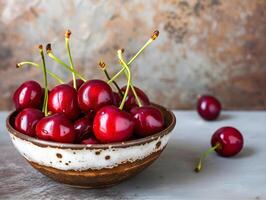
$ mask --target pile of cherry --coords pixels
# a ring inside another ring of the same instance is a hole
[[[87,144],[112,143],[125,141],[152,135],[161,131],[164,129],[164,118],[160,110],[150,104],[150,100],[142,90],[134,86],[133,83],[130,69],[133,62],[143,51],[148,46],[158,37],[159,32],[155,31],[149,39],[139,51],[127,62],[123,57],[123,49],[118,50],[117,54],[121,68],[121,70],[112,77],[108,73],[106,65],[103,61],[99,61],[99,67],[104,73],[108,81],[98,80],[99,79],[87,80],[75,70],[73,63],[69,45],[69,41],[71,32],[67,31],[65,35],[65,43],[68,56],[69,64],[67,64],[52,53],[51,43],[46,46],[46,52],[49,57],[71,72],[73,80],[67,83],[46,68],[45,56],[42,45],[39,45],[39,50],[42,62],[42,64],[26,61],[18,63],[16,67],[20,68],[24,65],[30,65],[42,69],[44,78],[44,89],[36,81],[26,81],[16,90],[13,96],[14,104],[18,113],[15,119],[15,129],[24,134],[44,140],[64,143]],[[233,156],[240,152],[243,146],[243,138],[241,133],[236,129],[232,127],[222,127],[215,132],[212,137],[211,142],[212,147],[207,150],[201,157],[195,171],[200,171],[202,166],[202,162],[210,152],[216,151],[220,155],[226,157]],[[209,96],[203,96],[198,99],[198,104],[197,109],[200,116],[206,120],[215,120],[219,116],[221,109],[221,104],[215,97]],[[48,89],[47,73],[61,83],[49,91]],[[120,88],[115,80],[122,74],[126,75],[127,85]],[[111,84],[117,90],[115,91],[111,88]]]
[[[42,44],[38,46],[42,62],[42,64],[26,61],[18,63],[17,66],[19,68],[26,64],[42,69],[44,78],[44,88],[41,87],[39,83],[32,81],[24,82],[15,92],[13,96],[14,105],[18,113],[15,119],[15,129],[20,132],[32,137],[36,137],[43,140],[64,143],[79,143],[86,144],[109,143],[120,142],[148,136],[160,132],[164,127],[164,117],[159,109],[151,105],[148,96],[140,89],[133,86],[130,65],[142,51],[158,37],[159,33],[156,30],[145,44],[129,62],[126,62],[123,56],[124,49],[117,50],[117,54],[121,69],[112,79],[107,70],[106,64],[102,61],[99,62],[100,69],[104,72],[109,82],[97,79],[91,80],[87,80],[75,70],[72,59],[69,42],[71,32],[67,31],[65,35],[65,43],[69,61],[69,65],[64,62],[52,53],[51,43],[46,46],[46,51],[48,56],[72,73],[73,80],[65,84],[63,80],[46,68],[45,57]],[[48,91],[47,73],[61,83]],[[121,88],[118,85],[115,80],[120,74],[124,74],[127,79],[127,85]],[[113,91],[110,84],[113,84],[117,91]]]

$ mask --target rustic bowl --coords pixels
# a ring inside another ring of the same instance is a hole
[[[155,104],[153,105],[161,110],[164,116],[166,124],[166,128],[162,131],[154,135],[148,137],[119,143],[87,145],[83,144],[67,144],[45,141],[30,137],[19,132],[13,128],[14,120],[17,112],[13,112],[7,117],[6,125],[13,143],[16,148],[25,159],[36,169],[45,175],[59,182],[73,186],[79,187],[94,188],[105,187],[113,185],[135,175],[147,167],[157,159],[167,144],[171,133],[175,125],[176,121],[174,114],[170,111],[161,106]]]

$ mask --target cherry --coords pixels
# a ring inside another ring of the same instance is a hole
[[[124,141],[128,139],[132,136],[134,127],[134,121],[133,117],[129,113],[122,111],[116,107],[114,106],[106,106],[102,108],[97,112],[93,122],[93,130],[96,137],[100,142],[104,143],[108,143],[119,142]]]
[[[211,141],[211,145],[212,147],[207,150],[201,157],[199,162],[196,168],[195,169],[196,173],[200,171],[202,167],[202,161],[207,157],[210,152],[216,151],[218,155],[225,157],[230,157],[235,155],[239,153],[242,149],[244,144],[244,140],[242,135],[236,128],[230,127],[223,127],[219,129],[212,135]]]
[[[76,79],[76,84],[77,90],[81,87],[84,82],[82,79]],[[69,83],[68,81],[68,85],[72,86],[73,87],[74,87],[73,82],[73,81],[72,79]]]
[[[26,108],[37,108],[37,109],[41,108],[41,106],[43,102],[43,97],[44,93],[42,88],[38,82],[30,80],[32,81],[27,81],[22,84],[15,92],[13,95],[13,101],[16,109],[19,110]]]
[[[164,129],[164,118],[160,110],[152,106],[143,106],[141,107],[136,107],[131,110],[132,115],[133,115],[136,120],[135,130],[135,134],[141,137],[145,137],[159,132]]]
[[[48,110],[52,112],[53,113],[64,113],[68,118],[72,120],[77,118],[80,114],[80,110],[77,101],[77,92],[74,88],[67,84],[62,84],[55,87],[50,91],[48,99]]]
[[[211,145],[214,146],[218,144],[220,146],[215,149],[216,151],[220,156],[227,157],[233,156],[239,153],[243,147],[243,137],[241,133],[236,129],[232,127],[223,127],[219,129],[213,134],[211,141]]]
[[[82,140],[81,144],[99,144],[99,141],[96,141],[98,140],[93,137],[90,137],[90,138]]]
[[[64,113],[57,113],[53,115],[49,116],[48,115],[48,86],[46,68],[42,45],[39,45],[40,54],[42,59],[43,64],[42,65],[44,78],[45,92],[43,107],[42,111],[43,110],[45,117],[43,118],[37,123],[36,128],[36,136],[41,139],[51,141],[66,143],[73,143],[75,138],[75,132],[73,124],[69,120]],[[67,87],[74,89],[72,90],[76,90],[70,86]]]
[[[91,122],[87,116],[84,117],[79,119],[74,122],[74,128],[76,133],[76,137],[75,141],[76,143],[80,143],[83,139],[87,138],[91,135],[92,131],[92,120]]]
[[[221,105],[219,101],[215,97],[206,95],[203,95],[198,99],[197,108],[199,114],[203,119],[208,120],[215,120],[219,116],[221,109]]]
[[[36,134],[39,139],[42,139],[47,141],[51,141],[65,143],[73,143],[75,139],[75,130],[73,125],[69,119],[67,118],[65,114],[61,113],[57,113],[43,118],[37,123],[36,128]]]
[[[40,110],[33,108],[25,108],[16,116],[15,121],[15,129],[20,132],[29,136],[34,137],[35,137],[35,128],[38,121],[44,117],[44,115]]]
[[[113,105],[114,103],[113,93],[111,87],[105,82],[101,80],[95,79],[94,80],[90,80],[86,82],[79,88],[77,97],[79,106],[82,110],[82,111],[87,112],[91,110],[95,111],[96,112],[101,108],[107,105]]]
[[[133,108],[138,106],[138,104],[135,97],[133,91],[132,93],[132,89],[130,89],[128,93],[128,96],[127,96],[124,108],[126,111],[130,111]],[[134,86],[134,88],[136,92],[136,93],[139,98],[141,105],[150,105],[150,102],[148,96],[140,89]],[[125,92],[126,88],[126,86],[125,86],[120,89],[124,92]]]
[[[118,108],[114,106],[106,106],[102,108],[97,112],[93,122],[93,130],[96,137],[100,142],[104,143],[108,143],[119,142],[124,141],[132,137],[133,132],[135,124],[134,119],[131,114],[127,113],[128,112],[123,111],[123,107],[125,104],[126,98],[128,94],[131,82],[131,73],[128,67],[123,60],[122,55],[122,50],[118,50],[117,54],[120,61],[123,65],[123,67],[125,63],[125,68],[127,71],[128,76],[126,77],[128,78],[127,85],[122,101],[119,107],[120,108]]]

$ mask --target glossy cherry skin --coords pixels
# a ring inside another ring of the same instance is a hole
[[[131,110],[131,112],[135,119],[135,134],[140,137],[144,137],[152,135],[161,131],[164,129],[164,119],[163,115],[160,110],[152,106],[143,106],[141,107],[136,107]]]
[[[76,134],[75,142],[78,143],[80,143],[83,139],[88,138],[89,138],[89,137],[92,133],[92,121],[86,116],[84,117],[83,117],[79,119],[74,122],[74,127]]]
[[[76,79],[76,83],[77,89],[78,90],[84,82],[84,81],[80,79]],[[68,86],[69,85],[73,87],[73,80],[72,80],[68,82]]]
[[[118,107],[119,107],[120,104],[122,100],[122,98],[117,92],[113,92],[114,101],[114,105]]]
[[[80,111],[77,100],[77,92],[74,88],[67,84],[62,84],[55,87],[50,91],[48,99],[48,110],[52,112],[53,113],[64,113],[69,119],[73,120],[77,118],[80,114],[81,111]]]
[[[215,120],[219,115],[221,111],[221,105],[219,101],[215,97],[206,95],[202,95],[198,100],[197,106],[197,110],[199,114],[203,119],[208,120]]]
[[[37,108],[37,109],[41,108],[43,100],[43,97],[44,93],[42,87],[35,81],[26,81],[14,92],[13,97],[13,101],[16,109],[19,110],[26,108]]]
[[[86,113],[92,110],[96,113],[99,109],[107,105],[113,105],[114,103],[114,99],[112,90],[110,86],[105,82],[101,80],[96,79],[94,80],[90,80],[86,82],[79,88],[78,93],[78,102],[80,109]]]
[[[129,111],[133,108],[138,106],[137,102],[131,89],[130,89],[127,97],[126,100],[124,107],[124,110]],[[143,106],[146,105],[150,105],[150,101],[147,95],[140,89],[134,86],[134,88]],[[126,86],[125,86],[120,89],[124,92],[125,92],[126,88]]]
[[[40,110],[33,108],[25,108],[16,116],[15,121],[15,129],[20,132],[29,136],[33,137],[37,136],[36,135],[35,131],[36,125],[44,116],[44,115]]]
[[[99,141],[96,141],[98,140],[93,137],[90,137],[90,138],[82,140],[81,144],[99,144]]]
[[[134,119],[130,114],[126,112],[121,110],[114,106],[106,106],[102,108],[97,112],[93,122],[93,131],[95,135],[95,136],[100,142],[105,143],[111,143],[125,141],[130,138],[131,138],[134,130],[134,126],[135,124]]]
[[[220,144],[220,147],[219,147],[215,149],[218,154],[224,157],[228,157],[233,156],[240,152],[243,147],[244,143],[244,140],[242,134],[236,129],[232,127],[223,127],[219,129],[213,134],[211,141],[211,145],[214,146],[218,143]]]
[[[43,140],[64,143],[73,143],[75,139],[75,132],[74,127],[71,121],[67,118],[65,114],[59,113],[57,113],[43,118],[37,123],[36,128],[36,134],[38,138]]]

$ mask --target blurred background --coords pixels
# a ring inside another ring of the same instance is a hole
[[[0,2],[0,93],[0,110],[12,109],[11,95],[18,86],[23,82],[30,79],[42,81],[41,71],[32,67],[25,67],[21,69],[16,69],[16,63],[25,60],[40,62],[37,45],[51,42],[55,54],[67,62],[67,55],[64,43],[64,32],[68,29],[72,30],[71,46],[74,62],[77,69],[89,79],[96,78],[105,78],[98,66],[99,59],[105,59],[110,73],[114,73],[120,69],[116,55],[116,50],[122,47],[126,50],[125,55],[128,60],[145,43],[155,28],[161,32],[158,39],[144,51],[132,65],[133,78],[135,85],[143,89],[149,96],[152,101],[176,109],[193,109],[198,95],[203,94],[213,94],[221,101],[225,109],[238,109],[253,110],[266,108],[266,0],[258,0],[144,0],[57,0],[33,0],[29,1],[4,0]],[[66,71],[47,57],[49,68],[65,80],[70,80],[71,74]],[[50,87],[56,84],[55,80],[49,79]],[[119,80],[121,85],[125,84],[124,79]]]

